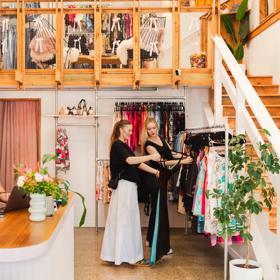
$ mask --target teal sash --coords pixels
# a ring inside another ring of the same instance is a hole
[[[150,254],[150,265],[154,265],[156,261],[157,243],[158,238],[159,220],[159,216],[160,208],[159,210],[160,202],[160,191],[159,189],[158,195],[156,211],[155,225],[154,230],[152,244]]]

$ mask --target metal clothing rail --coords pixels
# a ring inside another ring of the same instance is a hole
[[[203,130],[212,129],[221,128],[225,129],[225,125],[215,125],[213,126],[200,127],[194,128],[186,128],[186,132],[187,131]]]
[[[132,96],[126,97],[118,97],[108,96],[104,97],[102,96],[97,98],[101,100],[107,99],[116,100],[132,100],[137,102],[137,100],[161,100],[163,103],[166,100],[183,100],[186,98],[183,96],[177,97],[179,96],[173,97],[165,97],[161,96],[151,97],[141,97],[137,96],[133,97]]]

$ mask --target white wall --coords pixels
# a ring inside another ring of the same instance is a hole
[[[251,75],[273,75],[273,84],[280,84],[280,51],[279,53],[280,45],[280,22],[278,21],[266,30],[250,41],[247,48],[245,60],[247,66],[248,74]]]
[[[69,139],[70,158],[71,164],[70,170],[66,173],[66,178],[70,181],[72,189],[80,192],[86,196],[86,202],[88,210],[85,226],[95,226],[95,188],[94,184],[95,180],[95,155],[94,151],[95,143],[95,133],[93,128],[89,127],[67,127]],[[42,107],[41,130],[41,154],[55,152],[55,125],[54,118],[47,116],[55,113],[55,94],[53,90],[43,91],[29,91],[0,91],[0,98],[40,98]],[[202,103],[208,101],[208,89],[204,88],[195,88],[191,89],[187,89],[187,104],[186,108],[187,114],[187,127],[203,126],[207,125],[206,119],[203,112]],[[98,158],[108,158],[108,143],[113,123],[113,113],[115,100],[99,99],[98,105],[100,114],[107,114],[112,117],[99,118]],[[77,104],[81,98],[86,98],[88,105],[95,105],[94,91],[63,90],[65,91],[59,91],[58,107],[67,105],[71,107]],[[104,91],[99,93],[100,97],[107,96],[130,97],[135,95],[135,102],[139,96],[151,97],[156,96],[183,97],[183,90],[163,89],[156,92],[128,91],[118,92]],[[170,221],[171,227],[184,227],[185,223],[185,217],[176,213],[176,205],[172,204],[170,210]],[[99,226],[104,227],[107,208],[99,201]],[[75,224],[78,224],[82,209],[80,201],[76,196],[74,205],[75,209]],[[144,217],[141,208],[142,221],[142,225],[147,225],[147,217]],[[54,173],[54,166],[50,166],[50,170]],[[91,122],[88,120],[78,120],[85,122]],[[61,120],[64,122],[70,121],[68,120]]]
[[[246,49],[245,56],[245,61],[249,75],[268,75],[273,76],[273,80],[274,84],[280,84],[280,55],[279,51],[280,47],[280,22],[278,21],[266,30],[250,41]],[[255,29],[259,24],[259,0],[249,0],[250,16],[250,30]]]

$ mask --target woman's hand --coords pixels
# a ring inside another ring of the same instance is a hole
[[[155,172],[153,174],[157,177],[155,178],[159,178],[160,174],[160,171],[159,170],[155,170]]]
[[[191,164],[193,161],[193,159],[189,156],[181,160],[181,164]]]
[[[151,156],[151,160],[158,162],[160,161],[161,157],[159,153],[154,153],[149,156]]]

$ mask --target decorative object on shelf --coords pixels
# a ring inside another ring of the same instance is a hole
[[[87,104],[85,99],[81,99],[79,103],[78,102],[77,110],[77,114],[80,115],[86,116],[87,114]]]
[[[67,106],[67,108],[61,107],[59,111],[59,115],[68,115],[69,114],[69,110]]]
[[[31,213],[30,220],[35,221],[44,221],[46,214],[46,196],[51,196],[63,206],[67,205],[68,199],[68,191],[72,191],[69,188],[70,184],[68,181],[63,179],[56,176],[51,176],[48,171],[48,167],[45,166],[45,164],[51,161],[56,159],[56,155],[45,154],[42,159],[42,165],[38,164],[36,168],[28,168],[22,164],[17,165],[14,169],[17,182],[16,185],[22,188],[26,194],[30,195],[31,198],[29,212]],[[81,198],[83,207],[83,212],[80,221],[79,226],[82,226],[84,224],[87,210],[85,204],[85,198],[79,192],[73,192]]]
[[[46,196],[45,194],[35,193],[30,193],[30,206],[28,210],[30,214],[29,219],[32,221],[37,221],[35,222],[44,221],[46,218]]]
[[[231,261],[230,268],[231,280],[248,279],[257,280],[262,279],[261,271],[255,262],[253,265],[249,259],[249,245],[253,238],[250,232],[252,215],[257,215],[261,213],[263,205],[271,211],[275,192],[273,186],[265,180],[262,173],[267,172],[274,174],[279,174],[280,170],[279,160],[273,151],[271,143],[258,143],[258,148],[261,156],[256,160],[249,156],[247,151],[245,145],[239,143],[245,143],[246,135],[239,135],[230,139],[229,144],[229,150],[230,170],[236,180],[228,187],[228,192],[221,193],[218,189],[211,191],[207,195],[217,200],[217,206],[214,210],[214,215],[220,228],[221,235],[225,238],[233,236],[232,224],[238,226],[241,236],[246,240],[247,246],[247,251],[246,260],[236,261],[238,260]],[[262,130],[266,135],[270,135],[268,131],[264,129]],[[255,195],[256,190],[260,190],[261,195]],[[256,271],[258,275],[255,275]]]
[[[73,116],[93,116],[94,114],[94,110],[92,106],[87,107],[87,104],[85,99],[81,99],[77,106],[78,107],[74,106],[72,108],[68,106],[66,108],[62,106],[59,111],[58,114],[60,116],[68,116],[66,115]]]
[[[90,106],[87,112],[88,115],[94,115],[94,111],[92,107]]]
[[[207,64],[207,56],[205,52],[201,52],[203,53],[197,53],[190,56],[190,59],[191,67],[196,68],[206,68]]]
[[[249,13],[247,9],[248,9],[248,0],[243,0],[238,7],[235,17],[234,16],[233,18],[234,14],[230,15],[225,13],[221,15],[222,22],[225,27],[227,33],[230,34],[231,40],[226,40],[229,42],[226,42],[230,50],[233,54],[237,61],[241,62],[244,56],[244,47],[248,40],[249,30]],[[237,30],[235,30],[234,26],[235,20],[237,23]]]

